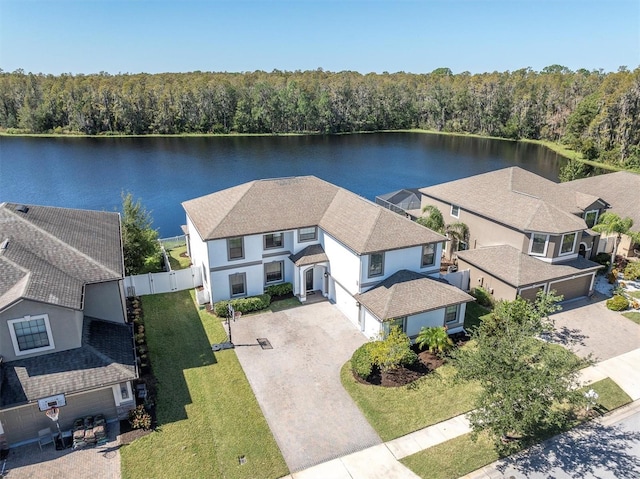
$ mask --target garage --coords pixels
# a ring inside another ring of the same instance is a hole
[[[356,300],[337,282],[333,281],[335,294],[335,304],[340,311],[355,325],[358,326],[358,319],[359,309]]]
[[[582,276],[553,282],[550,282],[548,290],[555,290],[556,294],[563,296],[563,301],[565,301],[581,297],[587,296],[590,290],[594,273],[593,273]]]
[[[539,286],[527,287],[520,290],[518,294],[522,298],[529,301],[535,301],[536,299],[537,293],[542,290],[544,290],[544,285]]]

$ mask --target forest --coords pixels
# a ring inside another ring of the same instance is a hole
[[[465,73],[453,74],[449,68],[439,68],[428,74],[397,73],[365,74],[350,71],[330,72],[322,70],[227,73],[193,72],[189,73],[131,74],[51,75],[0,71],[0,131],[10,134],[38,133],[104,135],[252,133],[266,134],[309,133],[332,134],[418,128],[442,132],[465,133],[515,139],[545,140],[560,143],[581,154],[582,158],[626,169],[640,169],[640,66],[632,71],[623,66],[616,72],[572,70],[559,65],[552,65],[538,72],[529,68],[513,71],[476,74]]]

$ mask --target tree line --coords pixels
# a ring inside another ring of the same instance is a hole
[[[640,67],[632,71],[622,66],[617,72],[606,73],[600,70],[571,70],[559,65],[552,65],[538,72],[529,68],[513,71],[476,74],[465,73],[453,74],[449,68],[439,68],[428,74],[331,72],[321,70],[232,73],[193,72],[189,73],[136,74],[50,75],[0,71],[0,128],[8,132],[44,133],[121,134],[133,135],[207,133],[336,133],[420,128],[446,132],[468,133],[516,139],[546,140],[564,143],[588,159],[597,160],[625,168],[640,168]]]

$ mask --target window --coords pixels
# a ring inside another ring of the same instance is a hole
[[[424,267],[434,265],[435,255],[435,244],[429,244],[422,247],[422,256],[421,267]]]
[[[26,316],[20,319],[10,320],[8,322],[9,327],[14,349],[16,355],[20,355],[49,350],[54,348],[53,338],[50,327],[48,314],[35,316]]]
[[[458,305],[454,305],[452,306],[448,306],[445,311],[445,322],[448,323],[452,323],[457,322],[458,312]]]
[[[530,255],[538,255],[542,256],[546,255],[547,246],[548,240],[548,235],[537,233],[533,233],[531,238],[530,247]]]
[[[584,218],[586,223],[589,228],[591,228],[597,223],[598,215],[598,210],[591,210],[586,212],[585,211]]]
[[[298,241],[303,242],[312,241],[317,239],[317,227],[308,227],[304,228],[300,228],[298,231]]]
[[[244,258],[243,237],[238,237],[236,238],[231,238],[227,239],[228,253],[228,260],[240,259]]]
[[[241,296],[246,295],[246,273],[236,273],[229,276],[230,292],[232,297],[237,296]]]
[[[450,213],[452,217],[458,218],[459,216],[459,206],[455,205],[452,204],[451,207]]]
[[[561,250],[560,253],[561,255],[566,254],[571,254],[574,250],[575,245],[576,233],[572,233],[570,234],[566,234],[562,236]]]
[[[406,321],[407,317],[399,317],[391,320],[387,322],[383,323],[383,328],[385,337],[390,333],[392,329],[396,327],[400,329],[402,332],[406,332]]]
[[[265,283],[270,283],[279,282],[283,281],[283,261],[278,261],[276,262],[267,263],[264,265],[265,277]]]
[[[283,244],[283,233],[273,233],[264,235],[264,249],[282,248]]]
[[[384,269],[384,253],[374,253],[369,256],[369,267],[368,276],[371,277],[383,275]]]

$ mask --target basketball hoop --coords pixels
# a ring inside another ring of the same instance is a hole
[[[58,420],[59,410],[59,408],[55,407],[53,407],[45,411],[46,416],[50,418],[54,422]]]

